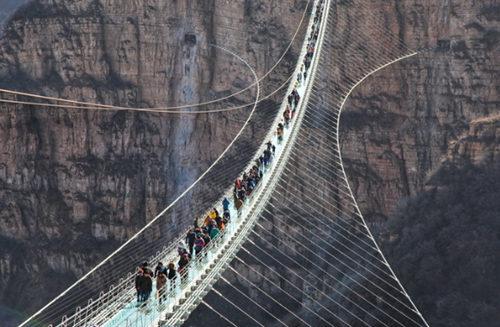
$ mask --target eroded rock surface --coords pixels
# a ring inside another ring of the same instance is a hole
[[[4,251],[0,253],[1,291],[10,306],[32,312],[99,261],[102,256],[132,235],[198,175],[233,136],[244,119],[246,111],[215,115],[168,115],[156,113],[87,111],[2,105],[0,137],[2,148],[0,155],[0,240]],[[228,95],[252,83],[252,75],[235,58],[206,44],[215,43],[239,50],[260,75],[267,71],[283,52],[305,5],[303,1],[168,1],[48,1],[40,0],[24,6],[6,26],[0,59],[1,87],[83,101],[137,107],[160,107],[192,104]],[[498,63],[499,7],[491,1],[451,1],[440,3],[416,0],[411,2],[374,1],[369,11],[381,20],[366,20],[362,30],[375,32],[381,24],[390,33],[399,36],[410,50],[425,50],[420,54],[379,71],[358,86],[348,101],[341,119],[342,156],[354,194],[369,223],[383,222],[394,213],[399,200],[425,191],[428,177],[438,170],[443,160],[451,158],[458,164],[497,161]],[[344,19],[345,42],[333,55],[349,58],[350,51],[364,44],[350,44],[349,19]],[[227,104],[246,103],[254,94],[250,90]],[[357,11],[344,1],[337,7],[344,16]],[[34,300],[31,294],[46,289],[46,285],[58,285]],[[25,272],[36,272],[36,279],[25,283]],[[384,44],[384,33],[368,35]],[[284,68],[276,84],[289,72]],[[18,293],[14,301],[7,294]]]
[[[84,110],[2,104],[0,123],[0,187],[1,297],[8,306],[29,313],[40,307],[88,270],[160,212],[213,162],[239,130],[249,113],[249,108],[214,114],[168,114],[151,112]],[[210,110],[251,103],[256,95],[255,87],[217,104],[197,108],[190,105],[222,98],[251,86],[256,81],[248,68],[237,56],[208,44],[216,44],[234,52],[254,67],[258,76],[262,76],[279,61],[292,39],[302,17],[307,2],[273,1],[203,1],[39,0],[23,5],[6,25],[0,52],[0,83],[3,88],[85,102],[127,107],[154,108],[185,106],[185,110]],[[274,89],[283,82],[296,59],[294,55],[287,58],[273,77],[262,82],[262,88]],[[249,140],[260,138],[266,126],[262,124],[245,135]],[[177,219],[193,220],[189,213]],[[27,272],[35,277],[26,279]]]

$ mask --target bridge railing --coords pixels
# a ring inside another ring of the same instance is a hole
[[[97,300],[90,299],[84,308],[78,307],[73,315],[69,317],[64,316],[58,327],[83,326],[102,326],[111,323],[117,312],[122,311],[133,303],[136,296],[135,283],[135,273],[128,273],[127,277],[120,279],[116,285],[112,285],[107,292],[101,292]],[[175,287],[179,289],[185,289],[195,280],[200,278],[202,271],[196,267],[201,266],[201,262],[206,254],[217,252],[216,242],[212,241],[196,258],[189,263],[188,269],[191,273],[184,281],[178,276],[179,281]],[[263,183],[261,180],[237,213],[231,217],[232,222],[219,235],[218,241],[229,235],[233,235],[236,228],[236,223],[240,216],[244,218],[248,215],[256,201],[256,194],[260,194]],[[179,237],[169,245],[164,247],[154,255],[149,258],[148,262],[163,262],[174,261],[178,258],[177,245],[180,241],[185,239],[188,228]],[[162,313],[145,315],[140,312],[134,310],[125,320],[125,326],[148,326],[158,321]],[[264,141],[273,140],[276,145],[277,154],[281,152],[282,148],[277,140],[275,129],[278,123],[283,121],[280,114],[286,108],[286,97]],[[249,171],[266,148],[267,144],[263,143],[253,154],[253,159],[249,162],[244,171]],[[231,186],[211,207],[220,208],[221,201],[225,198],[233,199],[233,187]],[[290,84],[286,94],[290,94],[295,85]],[[294,72],[294,77],[301,64],[300,60]],[[304,47],[299,58],[304,58]],[[262,179],[269,178],[265,172]],[[197,219],[202,220],[206,215],[202,215]],[[316,0],[313,7],[320,2]],[[265,171],[269,169],[266,167],[261,167]],[[313,9],[310,21],[314,14]]]
[[[86,307],[77,307],[73,316],[63,316],[61,322],[57,327],[75,327],[92,325],[101,326],[113,319],[112,313],[117,313],[133,303],[136,296],[135,283],[135,273],[128,273],[127,277],[121,278],[117,284],[112,284],[107,292],[100,292],[98,299],[90,299]],[[206,253],[215,251],[216,241],[222,239],[227,234],[233,234],[235,223],[241,216],[245,216],[249,208],[249,203],[253,202],[254,196],[262,186],[259,181],[252,193],[248,195],[242,207],[231,215],[231,221],[222,232],[221,231],[215,241],[210,242],[196,258],[190,261],[186,268],[186,273],[190,275],[183,279],[186,281],[181,283],[176,286],[181,289],[185,288],[194,279],[198,278],[201,273],[192,274],[192,271],[199,271],[199,269],[192,270],[191,267],[199,265]],[[149,258],[148,262],[162,262],[175,261],[179,258],[177,250],[177,244],[185,239],[185,236],[190,229],[186,229],[177,239],[169,245],[164,247],[154,255]],[[211,207],[220,208],[223,198],[233,199],[233,190],[231,186]],[[253,166],[256,160],[267,146],[263,145],[255,152],[254,158],[248,165],[244,171],[250,170]],[[158,318],[153,314],[149,314],[144,326],[148,326],[147,321],[153,321]],[[129,322],[130,326],[134,325],[137,318],[130,317]],[[203,220],[206,214],[199,216],[198,220]],[[264,172],[268,169],[264,167],[260,167]],[[178,280],[184,280],[179,276]],[[234,201],[230,201],[234,205]]]
[[[308,93],[311,88],[314,79],[315,71],[311,70],[311,77],[304,83],[303,90],[306,92],[303,99],[299,104],[297,117],[290,122],[290,135],[285,136],[283,143],[276,142],[276,157],[272,165],[266,168],[269,172],[265,173],[261,182],[262,187],[259,191],[254,193],[254,197],[249,203],[245,203],[241,215],[248,223],[239,227],[236,234],[231,237],[231,244],[227,244],[224,249],[224,253],[220,255],[219,260],[206,269],[204,274],[203,283],[184,299],[183,304],[177,307],[177,310],[167,315],[165,320],[159,322],[159,326],[167,327],[180,326],[188,317],[190,313],[201,302],[204,295],[209,291],[225,269],[235,256],[245,241],[248,235],[259,218],[278,181],[283,174],[284,168],[284,163],[287,161],[294,143],[298,134],[308,100]],[[265,140],[272,140],[277,141],[277,137],[272,128]],[[329,1],[317,0],[314,4],[326,2],[329,9]],[[282,119],[278,116],[274,126],[276,126]],[[322,45],[319,45],[316,57],[318,57]],[[322,40],[325,31],[322,31],[319,39]],[[286,98],[281,109],[284,109]],[[289,91],[294,87],[291,84]],[[313,65],[315,70],[318,65]],[[266,146],[264,143],[262,149]]]

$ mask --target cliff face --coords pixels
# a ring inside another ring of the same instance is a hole
[[[498,296],[488,290],[498,290],[498,235],[489,231],[498,229],[498,208],[494,199],[498,193],[498,96],[499,86],[498,53],[499,48],[498,5],[490,1],[463,2],[452,1],[441,4],[405,2],[383,11],[391,17],[397,17],[397,24],[391,27],[393,32],[403,37],[411,49],[424,50],[417,55],[378,71],[358,86],[348,101],[340,121],[342,155],[350,183],[362,211],[376,234],[389,228],[389,234],[380,234],[379,241],[396,274],[431,326],[491,326],[498,318],[493,309],[499,302]]]
[[[27,1],[28,0],[2,0],[0,3],[1,4],[0,15],[0,26],[3,26],[5,22],[14,11],[21,5]],[[1,37],[3,31],[0,28],[0,35]]]
[[[386,15],[397,18],[397,24],[390,26],[392,32],[402,37],[412,50],[424,50],[417,55],[379,71],[363,82],[354,92],[348,101],[341,119],[342,151],[344,160],[355,195],[364,213],[373,219],[384,219],[394,213],[398,199],[418,194],[424,189],[427,176],[439,167],[452,142],[468,131],[469,124],[472,120],[497,114],[499,107],[498,99],[499,81],[498,59],[499,37],[497,7],[489,1],[464,2],[454,1],[441,4],[433,4],[420,2],[397,3],[394,7],[383,10]]]
[[[48,301],[151,219],[203,171],[232,138],[249,111],[245,110],[214,115],[187,115],[116,111],[87,111],[28,106],[1,105],[0,132],[2,151],[0,155],[0,292],[4,304],[29,313]],[[207,45],[212,42],[236,51],[253,66],[261,77],[276,61],[288,43],[304,8],[304,1],[145,1],[95,0],[91,1],[39,0],[23,6],[6,26],[0,53],[1,87],[77,100],[133,107],[158,107],[194,104],[231,94],[251,84],[254,78],[241,62],[226,52]],[[498,67],[499,7],[488,1],[451,1],[440,4],[417,0],[413,2],[380,1],[370,4],[383,26],[403,39],[411,49],[427,49],[441,43],[440,51],[427,51],[378,72],[362,83],[349,98],[341,119],[342,155],[355,197],[369,221],[384,220],[396,211],[397,200],[423,192],[428,176],[439,168],[443,157],[448,153],[458,163],[497,159],[496,126],[477,119],[497,114],[498,107],[499,74]],[[249,102],[256,94],[251,90],[222,105],[228,106]],[[267,86],[280,83],[288,73],[285,67],[277,80],[265,82]],[[27,271],[37,276],[28,282],[23,276]],[[341,48],[334,55],[350,55]],[[467,132],[471,136],[459,140]]]
[[[500,125],[497,117],[472,121],[468,133],[450,143],[449,151],[437,170],[428,176],[426,190],[405,200],[398,207],[396,212],[386,225],[386,231],[380,239],[382,247],[397,274],[431,326],[472,326],[485,327],[495,325],[500,316],[495,308],[500,304],[499,292],[500,282],[497,277],[500,270],[499,258],[500,242],[498,212],[500,208],[497,199],[500,193],[500,176],[498,150],[498,132]]]
[[[494,165],[500,161],[499,136],[500,138],[500,122],[498,116],[494,116],[486,119],[473,120],[470,124],[469,130],[466,135],[451,143],[449,149],[447,156],[449,162],[457,166],[471,165],[492,164]]]
[[[89,269],[156,215],[200,175],[228,144],[248,115],[248,108],[211,115],[170,114],[126,111],[99,111],[1,104],[0,139],[3,148],[0,157],[0,273],[2,302],[28,313],[41,306]],[[276,63],[290,42],[305,8],[305,2],[275,1],[174,1],[68,0],[48,1],[31,1],[20,8],[5,27],[0,53],[0,85],[4,88],[74,100],[128,107],[154,108],[172,106],[187,106],[187,110],[218,109],[251,102],[255,96],[255,87],[221,103],[192,108],[188,105],[220,98],[244,89],[254,83],[254,78],[247,66],[231,53],[209,45],[213,43],[234,51],[256,69],[260,77]],[[265,80],[262,86],[270,88],[280,84],[288,73],[285,65],[272,81]],[[255,128],[245,137],[259,139],[263,129]],[[192,221],[187,211],[179,220]],[[37,277],[27,280],[23,276],[28,272]],[[19,294],[12,300],[12,292]]]

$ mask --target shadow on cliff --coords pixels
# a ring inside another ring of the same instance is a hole
[[[497,309],[500,305],[500,232],[500,204],[497,200],[500,196],[500,168],[494,165],[472,166],[461,168],[449,165],[439,170],[428,182],[429,189],[420,195],[409,199],[397,210],[398,214],[389,221],[389,235],[382,241],[383,251],[412,298],[431,326],[468,326],[483,327],[496,325],[500,318],[500,314]]]

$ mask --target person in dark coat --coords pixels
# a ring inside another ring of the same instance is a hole
[[[194,229],[190,229],[186,237],[186,242],[188,245],[190,254],[193,255],[193,248],[196,237],[196,235],[193,230]]]
[[[148,272],[149,276],[153,276],[153,271],[151,267],[149,266],[148,262],[144,262],[143,265],[142,269],[144,272]]]
[[[266,143],[267,149],[268,150],[270,151],[272,147],[272,143],[273,142],[269,141]]]
[[[159,272],[161,272],[165,274],[166,268],[163,266],[162,262],[160,262],[156,265],[158,266],[155,268],[154,276],[155,278],[157,277]]]
[[[177,273],[175,269],[175,265],[174,262],[170,262],[167,267],[166,274],[167,279],[170,281],[170,290],[171,292],[174,288],[176,280]]]
[[[188,271],[187,270],[187,266],[189,263],[189,255],[186,253],[184,253],[179,260],[178,265],[178,272],[181,276],[181,281],[184,282],[187,278]]]
[[[151,278],[149,272],[145,271],[143,276],[140,280],[139,282],[141,295],[141,301],[139,302],[146,302],[148,299],[152,291],[152,287],[153,283]]]
[[[143,271],[142,269],[138,269],[137,274],[135,278],[135,286],[137,293],[137,302],[141,302],[140,281],[143,276]]]
[[[203,236],[202,237],[205,243],[205,247],[206,246],[210,243],[211,239],[210,237],[210,233],[209,231],[205,231]]]
[[[230,220],[230,212],[229,210],[225,210],[223,214],[223,219],[224,219],[228,221]]]

